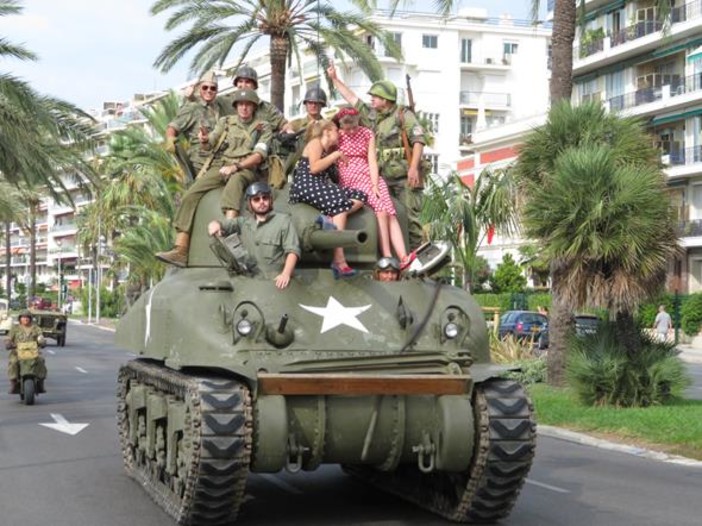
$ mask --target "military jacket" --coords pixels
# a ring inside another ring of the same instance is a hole
[[[368,127],[374,132],[379,166],[382,175],[387,179],[395,179],[407,177],[408,165],[402,140],[402,128],[406,131],[410,148],[417,143],[425,144],[425,131],[419,122],[415,114],[409,109],[394,105],[386,111],[379,112],[363,102],[359,100],[355,106],[361,117],[361,124]]]
[[[185,104],[179,109],[178,113],[173,121],[168,124],[173,128],[181,135],[185,136],[189,141],[188,155],[192,162],[197,165],[201,165],[203,160],[202,158],[208,156],[200,150],[198,136],[200,126],[205,126],[209,131],[213,130],[216,124],[221,117],[231,113],[231,109],[228,110],[220,99],[216,99],[210,105],[199,99]]]
[[[13,326],[9,333],[8,338],[15,346],[20,343],[33,342],[37,342],[40,346],[44,344],[44,339],[42,331],[37,325],[32,324],[30,327],[26,328],[19,325]]]
[[[222,230],[225,236],[238,231],[242,243],[250,259],[246,262],[247,268],[269,275],[275,275],[283,269],[286,256],[290,253],[301,254],[299,238],[289,215],[271,211],[263,222],[258,222],[254,216],[239,217],[224,220],[222,224]]]
[[[210,148],[215,148],[219,145],[216,151],[209,151],[215,157],[211,166],[222,166],[230,164],[255,152],[260,153],[265,161],[268,155],[269,145],[272,139],[272,133],[270,125],[265,121],[254,117],[251,121],[245,123],[236,115],[230,115],[220,119],[208,139]],[[224,133],[223,142],[219,143]]]

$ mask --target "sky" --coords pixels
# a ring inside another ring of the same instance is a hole
[[[0,73],[13,75],[27,81],[38,92],[66,100],[86,110],[100,109],[104,101],[129,101],[134,93],[147,93],[176,87],[189,81],[188,67],[192,54],[188,55],[168,73],[164,74],[153,68],[153,62],[164,47],[181,33],[181,28],[168,32],[163,28],[169,15],[150,16],[149,9],[154,0],[22,0],[24,9],[21,15],[0,17],[0,36],[15,45],[21,44],[39,56],[39,61],[25,62],[14,59],[3,59],[0,63]],[[496,17],[506,13],[517,19],[528,19],[531,0],[463,0],[456,3],[461,7],[483,7],[488,9],[488,15]],[[416,0],[405,9],[426,11],[434,5],[434,0]]]

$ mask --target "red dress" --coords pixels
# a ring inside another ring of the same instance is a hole
[[[359,126],[350,132],[340,130],[338,147],[345,155],[348,162],[338,162],[339,186],[346,188],[352,188],[363,191],[367,196],[367,203],[376,213],[385,212],[391,215],[396,215],[396,211],[388,190],[385,180],[380,175],[378,185],[380,197],[378,198],[373,191],[368,160],[368,148],[373,135],[371,130],[363,126]]]

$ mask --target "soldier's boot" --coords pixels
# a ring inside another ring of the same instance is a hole
[[[165,252],[160,252],[155,255],[157,259],[169,264],[182,268],[187,267],[189,246],[189,234],[185,232],[178,232],[177,234],[174,248]]]
[[[8,394],[17,394],[20,392],[20,388],[19,383],[16,379],[10,379],[10,388],[9,386]]]
[[[44,384],[45,380],[43,379],[38,379],[37,382],[37,393],[46,393],[45,386]]]

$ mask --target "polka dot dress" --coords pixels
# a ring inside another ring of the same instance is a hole
[[[367,199],[364,192],[351,188],[342,188],[333,183],[330,178],[333,166],[324,171],[317,174],[311,174],[309,161],[308,157],[302,157],[296,166],[293,182],[290,192],[289,203],[306,203],[316,208],[323,214],[331,217],[352,209],[352,198],[366,203]]]
[[[363,191],[368,197],[367,203],[376,213],[385,212],[390,215],[396,215],[395,207],[390,197],[387,185],[384,179],[380,176],[378,187],[380,196],[376,197],[373,191],[368,160],[368,150],[372,134],[372,130],[358,125],[354,130],[347,132],[340,129],[339,136],[339,148],[348,159],[348,163],[339,163],[339,170],[340,186],[347,188],[355,188]]]

